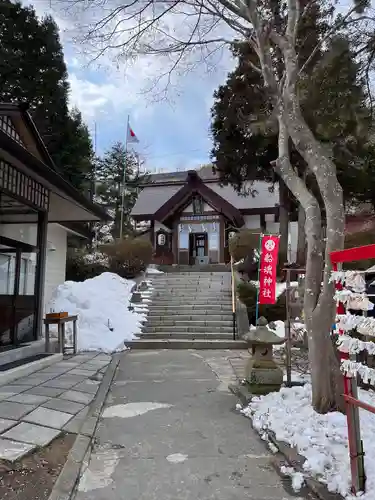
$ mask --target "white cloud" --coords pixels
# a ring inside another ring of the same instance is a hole
[[[208,137],[209,109],[212,103],[212,91],[225,79],[226,71],[233,63],[227,52],[215,54],[208,69],[205,62],[189,67],[191,60],[197,62],[202,55],[198,53],[192,54],[174,72],[168,88],[167,102],[160,102],[155,105],[155,91],[144,93],[160,75],[166,72],[172,63],[170,56],[145,56],[129,59],[118,57],[118,51],[108,52],[94,62],[87,46],[72,42],[76,33],[72,19],[61,8],[65,4],[60,0],[24,0],[24,4],[32,4],[39,16],[51,14],[60,28],[60,35],[69,71],[70,91],[70,104],[77,107],[82,113],[84,119],[92,130],[94,121],[98,124],[99,150],[106,150],[114,140],[121,139],[121,124],[125,123],[127,113],[131,115],[132,124],[136,127],[142,141],[141,148],[147,151],[148,165],[161,165],[167,168],[193,166],[207,161],[210,148],[210,141]],[[179,33],[180,27],[173,16],[169,21],[168,29],[172,33]],[[104,8],[96,11],[95,15],[107,15]],[[164,88],[166,78],[158,88]],[[165,132],[160,134],[161,123]],[[116,0],[107,3],[113,6]],[[101,140],[104,134],[106,140]],[[182,154],[176,155],[176,150]]]

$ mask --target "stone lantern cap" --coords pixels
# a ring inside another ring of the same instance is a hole
[[[243,338],[248,344],[253,345],[270,345],[281,344],[285,342],[285,338],[282,338],[276,335],[268,326],[268,321],[263,316],[258,319],[256,328],[250,330]]]

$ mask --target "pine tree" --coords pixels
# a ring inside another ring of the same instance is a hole
[[[344,196],[347,201],[355,199],[366,202],[366,195],[371,200],[371,190],[367,187],[373,184],[370,152],[375,148],[365,146],[371,132],[370,112],[367,108],[363,82],[359,79],[360,69],[350,49],[348,41],[345,37],[336,37],[326,48],[308,70],[300,85],[302,106],[305,118],[315,135],[321,142],[325,142],[333,152],[339,180],[344,190]],[[221,86],[214,94],[215,101],[212,110],[212,122],[211,127],[214,143],[212,154],[215,167],[224,181],[233,185],[236,189],[240,189],[245,180],[262,179],[271,180],[275,176],[271,163],[278,156],[277,131],[270,109],[270,99],[261,77],[249,64],[252,54],[248,44],[240,44],[236,52],[238,59],[238,66],[228,77],[226,84]],[[302,176],[306,174],[304,162],[297,152],[292,149],[291,156],[292,163]],[[320,199],[315,182],[310,176],[310,187]],[[251,117],[251,121],[244,121],[243,116]],[[302,57],[301,66],[305,62]]]
[[[88,132],[78,111],[69,112],[68,105],[69,93],[68,74],[60,41],[58,28],[52,17],[47,16],[39,20],[32,6],[24,6],[19,2],[4,0],[0,2],[0,102],[28,102],[31,114],[52,158],[60,172],[79,189],[86,186],[89,176],[93,152]]]
[[[123,184],[125,187],[124,192],[123,235],[127,236],[135,233],[134,224],[130,216],[131,211],[136,201],[141,185],[146,179],[147,176],[139,172],[139,164],[137,156],[132,151],[127,151],[125,146],[122,142],[117,142],[105,153],[103,157],[97,160],[95,177],[96,181],[96,191],[97,201],[106,208],[114,220],[110,228],[110,233],[113,239],[119,238],[121,221],[122,194]]]
[[[75,107],[70,112],[65,125],[65,144],[54,156],[54,161],[59,165],[63,166],[63,173],[65,178],[72,184],[79,189],[87,193],[91,190],[91,178],[94,162],[94,154],[92,142],[88,128],[83,121],[80,111]]]

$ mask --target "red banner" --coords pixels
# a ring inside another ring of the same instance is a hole
[[[261,242],[260,270],[259,275],[259,298],[258,300],[259,304],[274,304],[276,301],[276,284],[277,274],[276,269],[278,260],[279,236],[263,235]]]

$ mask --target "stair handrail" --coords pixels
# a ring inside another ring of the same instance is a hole
[[[234,263],[232,255],[230,260],[231,274],[231,284],[232,306],[232,310],[233,340],[236,340],[236,288],[234,272]]]

